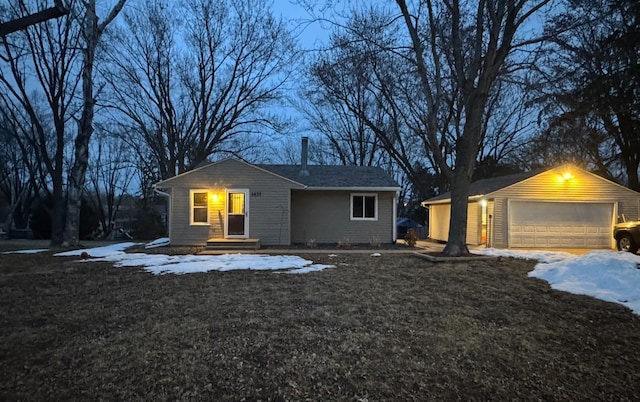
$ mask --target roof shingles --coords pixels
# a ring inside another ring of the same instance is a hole
[[[469,190],[469,197],[485,195],[495,191],[509,186],[534,176],[542,172],[539,170],[534,171],[519,173],[503,176],[479,180],[471,183]],[[451,198],[451,192],[447,192],[424,201],[425,204],[428,204],[439,201],[448,200]]]
[[[258,167],[283,177],[313,188],[399,188],[398,183],[394,180],[381,168],[369,166],[337,166],[311,165],[307,166],[308,175],[302,173],[300,165],[271,165],[259,164]]]

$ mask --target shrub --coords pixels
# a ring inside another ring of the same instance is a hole
[[[340,249],[347,249],[351,247],[351,245],[350,241],[348,237],[344,237],[338,242],[337,247]]]
[[[418,237],[414,229],[408,229],[407,233],[404,238],[404,239],[406,243],[409,247],[415,247]]]

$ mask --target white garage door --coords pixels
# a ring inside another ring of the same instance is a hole
[[[540,202],[528,201],[510,201],[509,206],[509,247],[533,247],[537,248],[552,247],[600,248],[611,248],[612,222],[614,207],[613,203]]]

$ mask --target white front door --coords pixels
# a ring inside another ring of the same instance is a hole
[[[225,232],[225,238],[249,238],[249,190],[245,189],[228,189],[226,192],[226,207]]]

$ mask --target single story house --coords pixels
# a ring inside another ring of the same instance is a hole
[[[468,206],[467,243],[471,245],[485,244],[489,247],[503,248],[615,248],[615,242],[612,235],[613,226],[623,214],[627,220],[637,220],[640,216],[640,193],[572,165],[568,164],[543,171],[536,171],[480,180],[471,184]],[[421,204],[429,209],[429,238],[436,240],[446,241],[448,237],[451,207],[451,193],[446,193],[425,201]]]
[[[280,245],[320,243],[391,243],[396,241],[396,208],[398,185],[385,171],[377,167],[355,166],[323,166],[307,164],[307,144],[306,137],[303,141],[303,152],[301,165],[278,165],[252,164],[233,158],[211,163],[155,184],[156,191],[169,197],[169,237],[173,245],[210,245],[253,240],[260,245]]]

